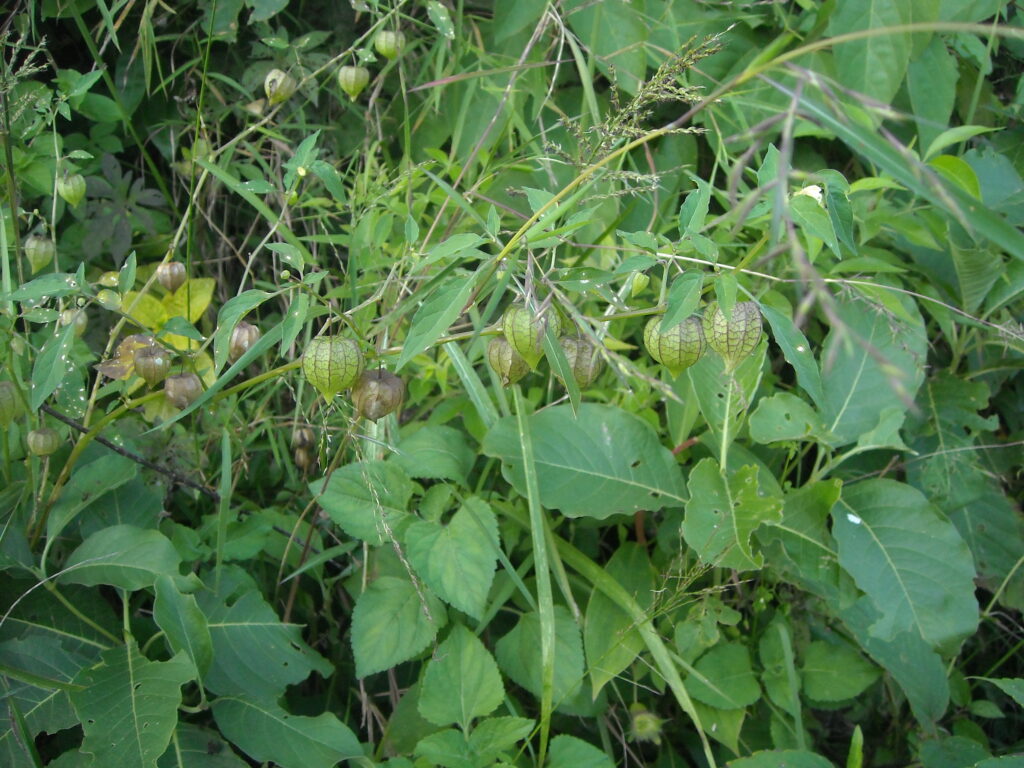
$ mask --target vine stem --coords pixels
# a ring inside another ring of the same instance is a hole
[[[735,377],[730,373],[728,383],[725,404],[725,411],[723,423],[720,452],[720,470],[723,477],[727,475],[726,467],[729,442],[729,426],[731,411],[731,401]]]

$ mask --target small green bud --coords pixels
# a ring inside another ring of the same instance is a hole
[[[328,400],[332,399],[336,394],[350,387],[358,380],[363,368],[363,356],[357,342],[340,336],[333,337],[319,337],[312,339],[306,348],[302,357],[302,371],[308,381]]]
[[[404,46],[406,41],[404,33],[400,31],[381,30],[376,35],[374,39],[374,47],[381,55],[390,60],[392,60],[396,58]]]
[[[116,291],[108,288],[104,288],[97,293],[97,300],[102,307],[110,311],[115,311],[120,309],[121,305],[121,295]]]
[[[734,371],[739,364],[750,355],[759,342],[762,330],[762,322],[760,310],[757,304],[752,301],[737,302],[732,309],[731,318],[727,318],[717,303],[710,306],[704,311],[703,328],[709,346],[722,356],[727,373]]]
[[[496,336],[490,340],[487,349],[487,359],[489,364],[498,375],[503,386],[507,387],[521,380],[530,370],[530,365],[515,351],[504,336]]]
[[[339,84],[342,90],[349,96],[350,100],[354,101],[369,83],[370,73],[365,67],[357,66],[342,66],[339,70],[337,75]]]
[[[637,271],[633,273],[630,285],[630,293],[632,298],[636,297],[646,289],[650,282],[650,278],[646,273]]]
[[[688,317],[678,324],[663,332],[660,328],[663,318],[659,316],[651,319],[644,328],[644,344],[652,358],[666,366],[674,376],[697,362],[705,351],[706,342],[700,319],[695,316]]]
[[[660,746],[661,741],[662,727],[664,720],[646,709],[644,705],[635,701],[630,707],[631,723],[630,734],[634,741],[650,742]]]

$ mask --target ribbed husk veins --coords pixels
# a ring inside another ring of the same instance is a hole
[[[164,288],[169,292],[173,293],[185,282],[187,275],[186,264],[176,261],[171,261],[162,264],[157,267],[156,274],[159,281]]]
[[[278,69],[273,69],[265,76],[264,87],[268,102],[271,107],[275,106],[288,100],[294,93],[297,87],[296,81],[288,74]]]
[[[61,440],[59,434],[51,428],[44,427],[30,431],[25,438],[30,452],[37,456],[49,456],[58,450]]]
[[[531,369],[536,367],[543,355],[543,338],[548,326],[556,337],[560,334],[561,323],[557,312],[553,309],[537,314],[522,306],[510,306],[503,316],[502,325],[504,336],[513,349],[528,365]]]
[[[261,334],[259,328],[245,321],[240,321],[233,330],[229,340],[228,357],[230,362],[234,363],[244,355],[259,339]]]
[[[73,207],[77,207],[80,202],[84,199],[86,192],[86,182],[84,177],[80,174],[75,173],[57,179],[57,192],[67,203]]]
[[[706,350],[706,341],[700,318],[691,315],[678,324],[663,332],[660,328],[662,317],[654,317],[646,325],[644,331],[644,344],[652,358],[664,365],[675,375],[696,363]]]
[[[564,353],[578,387],[582,388],[590,385],[597,377],[603,368],[604,362],[599,352],[588,339],[582,336],[577,335],[573,336],[564,336],[559,339],[559,343]]]
[[[55,246],[52,240],[48,237],[37,235],[30,235],[26,240],[23,247],[24,252],[33,274],[38,272],[53,262],[55,251]]]
[[[374,421],[396,410],[402,403],[405,393],[405,384],[397,375],[382,369],[363,372],[351,391],[352,400],[359,415]]]
[[[503,386],[507,387],[521,380],[530,370],[530,366],[512,347],[505,337],[495,337],[490,340],[487,350],[487,358],[488,362],[498,375]]]
[[[338,79],[339,85],[344,92],[354,101],[367,85],[369,81],[370,73],[365,67],[357,66],[342,66],[338,72]]]
[[[381,30],[376,35],[374,41],[374,46],[378,53],[390,60],[396,58],[405,44],[405,35],[400,31]]]
[[[201,381],[195,373],[190,372],[174,375],[166,378],[164,382],[164,390],[167,400],[179,409],[185,409],[199,397],[203,390]]]
[[[308,381],[328,400],[340,392],[350,387],[358,380],[363,368],[363,357],[359,347],[355,341],[339,336],[314,338],[307,346],[302,358],[302,371]]]
[[[145,381],[148,386],[153,387],[166,377],[171,367],[171,358],[166,349],[156,345],[151,345],[136,349],[133,354],[134,371]]]
[[[731,372],[753,351],[760,339],[762,328],[762,320],[760,311],[756,303],[751,301],[735,303],[732,309],[731,318],[727,318],[717,303],[710,306],[704,312],[703,327],[709,346],[721,355],[726,365],[726,370]]]

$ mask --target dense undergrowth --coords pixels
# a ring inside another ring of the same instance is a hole
[[[814,2],[352,0],[45,0],[19,3],[2,24],[0,295],[0,763],[11,768],[304,766],[706,766],[1015,766],[1024,750],[1024,526],[1019,505],[1024,424],[1024,127],[1024,15],[1007,0],[853,0]],[[319,335],[344,338],[344,361],[301,355]]]

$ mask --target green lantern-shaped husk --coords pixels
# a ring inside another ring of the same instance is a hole
[[[17,418],[23,413],[23,403],[18,393],[16,385],[10,381],[0,381],[0,427],[6,428]]]
[[[167,399],[171,404],[180,409],[185,409],[195,401],[203,392],[202,380],[194,373],[188,372],[169,376],[164,381],[164,392]]]
[[[53,262],[55,254],[55,244],[49,237],[37,235],[30,235],[25,241],[23,249],[30,266],[32,274],[35,274]]]
[[[340,336],[314,338],[307,346],[302,358],[302,371],[308,381],[328,400],[352,386],[358,379],[363,369],[363,357],[358,344],[354,341]]]
[[[673,375],[677,375],[697,362],[705,351],[706,342],[700,319],[695,316],[691,316],[664,331],[660,330],[662,317],[654,317],[646,325],[644,331],[644,344],[652,358],[666,366]]]
[[[357,66],[343,66],[339,69],[337,77],[339,85],[344,92],[349,96],[350,100],[354,101],[369,83],[370,73],[365,67]]]
[[[375,421],[400,407],[405,395],[405,384],[398,376],[384,369],[363,372],[352,389],[351,397],[359,416]]]
[[[732,309],[731,317],[727,318],[717,303],[710,306],[704,312],[703,327],[709,346],[724,359],[726,372],[732,373],[740,363],[750,355],[760,340],[762,329],[762,320],[759,308],[754,301],[743,301],[735,304]]]
[[[564,353],[578,387],[583,388],[589,386],[597,377],[603,369],[604,362],[600,353],[586,337],[576,335],[559,337],[559,343]]]
[[[149,387],[153,387],[165,379],[171,368],[171,356],[166,349],[158,345],[150,345],[137,348],[133,354],[134,371],[144,380]]]
[[[86,193],[86,180],[81,174],[73,173],[57,178],[57,191],[60,197],[64,199],[71,207],[77,207],[84,198]]]
[[[39,456],[48,456],[57,451],[60,446],[61,440],[60,436],[53,428],[43,427],[31,431],[26,435],[26,440],[29,451],[34,455]]]
[[[503,333],[509,344],[528,365],[531,369],[535,368],[543,355],[543,338],[548,327],[557,339],[562,326],[557,311],[551,308],[541,313],[535,313],[523,306],[510,306],[506,311],[502,320]]]
[[[405,44],[405,35],[400,31],[381,30],[376,35],[374,39],[374,47],[381,55],[390,60],[392,60],[396,58]]]
[[[531,366],[517,353],[503,336],[498,336],[491,339],[487,348],[487,359],[489,364],[498,375],[503,386],[507,387],[517,382],[529,373]]]
[[[278,69],[273,69],[265,76],[264,87],[269,106],[273,107],[286,101],[293,95],[297,87],[295,79],[288,74]]]

